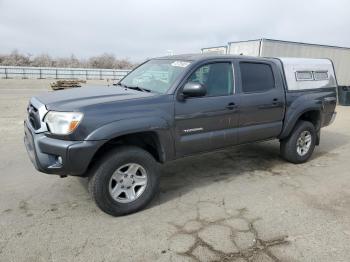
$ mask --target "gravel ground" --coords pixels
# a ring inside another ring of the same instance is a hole
[[[335,123],[322,131],[321,145],[317,147],[312,159],[308,163],[297,165],[287,163],[279,158],[279,145],[277,141],[252,144],[214,153],[178,160],[164,166],[160,193],[147,209],[129,216],[114,218],[100,211],[90,199],[85,179],[70,177],[62,179],[35,171],[27,156],[23,143],[23,120],[28,100],[31,96],[48,90],[46,80],[0,80],[0,132],[2,140],[0,150],[0,261],[223,261],[350,261],[350,164],[350,107],[337,107],[338,116]]]

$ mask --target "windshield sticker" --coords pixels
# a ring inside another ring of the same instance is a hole
[[[188,66],[190,63],[191,62],[180,61],[176,61],[171,64],[171,65],[175,67],[183,67],[183,68]]]

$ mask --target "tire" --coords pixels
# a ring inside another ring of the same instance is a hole
[[[159,188],[159,165],[150,153],[140,148],[132,146],[122,146],[108,152],[102,157],[91,171],[89,179],[89,191],[98,207],[103,211],[113,216],[119,216],[133,213],[142,209],[153,199]]]
[[[314,150],[316,141],[316,131],[314,126],[311,122],[305,121],[298,121],[291,134],[287,139],[281,140],[280,144],[280,148],[281,156],[286,160],[292,163],[298,164],[306,162],[311,156]],[[305,141],[307,141],[310,136],[311,140],[308,145]],[[304,148],[304,150],[301,149]],[[300,145],[302,146],[297,146]]]

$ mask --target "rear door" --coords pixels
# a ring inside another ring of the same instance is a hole
[[[238,101],[234,94],[234,81],[233,66],[230,60],[203,64],[197,67],[185,82],[198,82],[207,87],[207,95],[202,97],[197,97],[187,98],[183,101],[175,100],[175,132],[176,140],[175,144],[177,157],[207,151],[237,143],[237,132],[238,122],[237,105]]]
[[[252,60],[247,60],[241,59],[237,61],[237,66],[239,73],[239,77],[240,107],[239,128],[238,139],[239,143],[243,143],[267,139],[277,137],[282,130],[285,106],[285,92],[283,86],[283,81],[278,69],[274,63],[270,61]]]

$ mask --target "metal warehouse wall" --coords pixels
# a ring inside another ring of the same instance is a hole
[[[214,47],[202,48],[202,53],[207,53],[209,52],[219,54],[226,54],[227,52],[227,46],[217,46],[219,47]]]
[[[260,40],[253,40],[249,41],[235,42],[230,42],[228,45],[228,54],[240,55],[253,56],[259,56],[260,42]]]
[[[300,43],[288,42],[273,40],[268,40],[264,39],[262,42],[261,52],[261,56],[270,57],[294,57],[317,58],[328,58],[333,61],[339,85],[350,86],[350,48],[346,48],[327,46]]]

